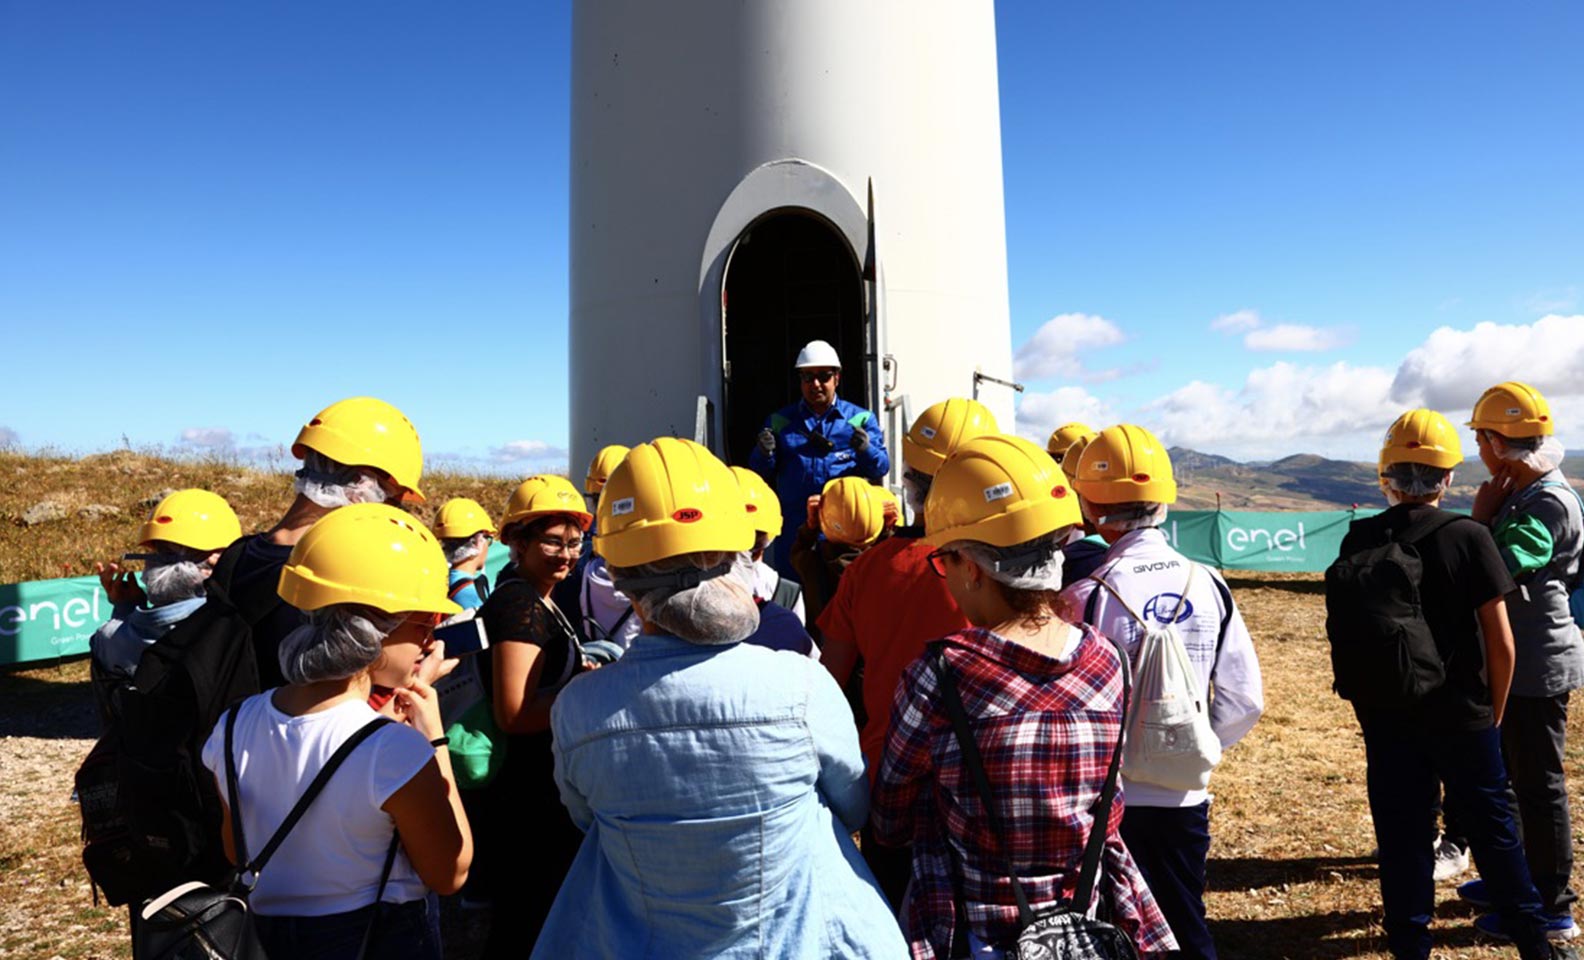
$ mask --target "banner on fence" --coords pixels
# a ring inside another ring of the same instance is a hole
[[[1192,559],[1220,569],[1237,570],[1311,572],[1323,571],[1336,557],[1350,520],[1374,511],[1337,511],[1323,512],[1173,511],[1163,531],[1177,549]],[[51,660],[87,654],[92,633],[112,615],[112,607],[96,576],[0,585],[0,666]],[[509,561],[509,552],[501,543],[492,544],[485,569],[493,585]]]

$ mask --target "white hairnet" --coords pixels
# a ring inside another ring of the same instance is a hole
[[[990,577],[1008,588],[1026,591],[1059,591],[1063,584],[1062,576],[1064,556],[1061,549],[1070,539],[1073,528],[1064,528],[1032,541],[1008,547],[999,547],[977,541],[965,540],[948,545],[948,549],[954,549],[981,568]]]
[[[449,565],[453,567],[477,556],[487,548],[489,534],[483,530],[468,537],[462,538],[443,538],[440,542]]]
[[[1510,438],[1497,433],[1506,448],[1497,453],[1501,459],[1518,462],[1542,474],[1558,468],[1564,460],[1565,448],[1559,439],[1554,436],[1527,438]]]
[[[1407,462],[1389,464],[1381,475],[1385,481],[1388,500],[1394,505],[1398,502],[1392,498],[1392,494],[1418,498],[1444,493],[1451,484],[1454,471],[1427,464]]]
[[[379,656],[383,640],[401,626],[404,616],[357,605],[339,604],[308,612],[308,623],[295,629],[283,639],[278,650],[278,660],[283,675],[290,684],[301,684],[351,677],[373,664]]]
[[[902,473],[902,484],[904,500],[915,522],[921,522],[924,512],[924,507],[934,478],[921,472],[909,469]]]
[[[146,560],[142,576],[143,584],[151,606],[161,606],[178,601],[203,596],[205,591],[204,583],[211,571],[207,562],[195,559],[190,551],[183,550],[179,552],[161,552]]]
[[[357,503],[385,503],[388,498],[377,477],[366,469],[342,464],[314,450],[308,450],[301,468],[296,472],[295,490],[319,506],[329,509]]]
[[[1165,523],[1168,512],[1168,505],[1163,503],[1145,502],[1110,504],[1100,504],[1081,499],[1084,514],[1096,528],[1103,527],[1122,532],[1158,527]]]
[[[724,645],[738,642],[753,634],[759,627],[759,610],[753,595],[754,566],[748,553],[702,552],[678,556],[635,567],[608,567],[616,589],[627,595],[644,620],[685,641],[703,645]]]

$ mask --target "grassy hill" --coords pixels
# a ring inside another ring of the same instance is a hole
[[[209,489],[225,497],[238,514],[244,533],[268,529],[293,498],[292,477],[223,460],[173,460],[126,450],[78,458],[0,451],[0,583],[91,574],[94,562],[110,560],[135,547],[136,536],[154,504],[168,491],[191,487]],[[433,470],[424,472],[422,484],[429,501],[411,507],[412,512],[430,524],[439,506],[453,496],[473,497],[494,512],[503,509],[518,480]]]
[[[1185,509],[1215,509],[1219,492],[1222,509],[1261,510],[1319,510],[1344,509],[1356,503],[1363,506],[1383,506],[1375,463],[1332,460],[1312,454],[1297,454],[1267,463],[1241,463],[1225,457],[1174,447],[1170,451],[1179,486],[1179,506]],[[1445,505],[1466,509],[1487,473],[1477,459],[1469,459],[1458,470]],[[1584,486],[1584,461],[1566,460],[1562,470],[1576,486]]]

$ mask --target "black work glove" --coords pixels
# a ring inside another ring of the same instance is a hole
[[[870,439],[866,430],[861,427],[855,427],[850,442],[851,448],[860,454],[867,450],[870,444]]]
[[[770,429],[766,428],[761,430],[758,436],[758,448],[762,454],[769,458],[773,458],[775,453],[776,445],[776,441],[773,433]]]

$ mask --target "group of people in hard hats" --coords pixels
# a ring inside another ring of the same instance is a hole
[[[891,470],[883,436],[868,412],[838,399],[835,351],[816,341],[798,359],[803,398],[769,418],[748,467],[730,467],[695,442],[667,437],[598,452],[580,491],[560,475],[525,479],[498,518],[469,499],[444,503],[432,530],[395,504],[421,498],[419,435],[399,410],[369,397],[333,403],[301,429],[295,500],[269,530],[245,536],[223,499],[195,490],[165,497],[142,532],[143,586],[114,564],[101,572],[116,614],[94,639],[94,670],[110,701],[144,649],[217,593],[248,604],[259,692],[232,706],[205,740],[201,760],[221,785],[234,769],[236,809],[226,803],[224,839],[269,837],[319,769],[363,735],[251,888],[260,939],[270,955],[440,957],[437,894],[458,894],[490,910],[489,956],[1011,957],[1054,916],[1088,915],[1078,936],[1152,956],[1216,957],[1203,905],[1210,831],[1210,770],[1263,713],[1256,649],[1223,578],[1175,551],[1160,530],[1177,492],[1166,448],[1142,425],[1061,426],[1045,447],[1003,432],[982,403],[954,397],[926,407],[901,439],[903,503],[875,484]],[[1561,766],[1567,693],[1584,673],[1564,587],[1577,577],[1584,518],[1554,469],[1561,456],[1543,397],[1507,383],[1482,398],[1472,421],[1490,480],[1467,521],[1419,539],[1426,614],[1445,663],[1445,688],[1412,707],[1360,703],[1390,945],[1395,957],[1427,957],[1438,806],[1483,871],[1459,893],[1496,911],[1481,929],[1516,940],[1524,957],[1550,956],[1547,937],[1570,933],[1570,836]],[[1423,522],[1463,461],[1455,434],[1438,414],[1415,410],[1394,424],[1381,454],[1381,486],[1393,507],[1350,532],[1344,555]],[[435,630],[477,630],[466,655],[450,655]],[[492,540],[510,551],[494,584],[484,569]],[[1521,846],[1505,795],[1509,768],[1524,829]]]

